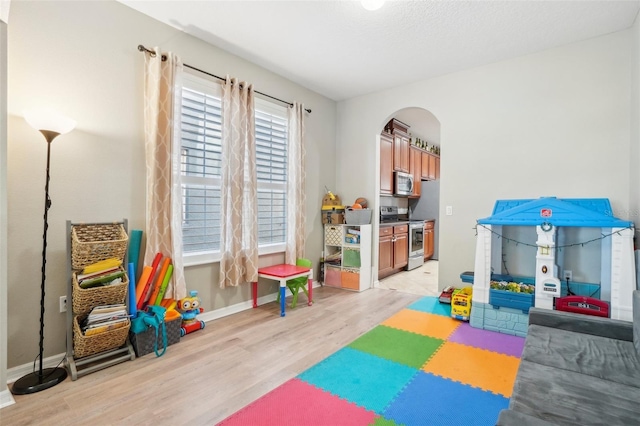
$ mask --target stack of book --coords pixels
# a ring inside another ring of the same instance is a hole
[[[82,272],[77,275],[78,284],[81,288],[86,289],[101,286],[109,285],[123,282],[123,279],[125,272],[120,266],[122,262],[115,259],[107,259],[107,260],[96,263],[85,268]]]
[[[81,323],[81,330],[85,336],[90,336],[102,333],[126,326],[129,322],[129,318],[125,304],[114,304],[112,305],[107,305],[97,306],[93,308],[85,320]]]

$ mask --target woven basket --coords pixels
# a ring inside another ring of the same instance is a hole
[[[73,225],[71,234],[72,264],[72,269],[82,269],[89,265],[106,259],[113,258],[123,260],[126,252],[128,240],[128,236],[122,224],[95,224],[91,225]]]
[[[130,327],[130,321],[126,326],[91,336],[84,336],[79,325],[79,318],[84,318],[79,316],[75,316],[73,327],[74,358],[82,358],[112,349],[118,348],[124,345],[126,341]]]
[[[73,312],[77,315],[87,314],[94,306],[125,303],[128,291],[128,287],[129,281],[126,272],[124,275],[121,283],[84,289],[80,287],[77,278],[77,271],[72,274],[73,291],[72,292],[72,302]],[[125,271],[121,266],[120,271]]]

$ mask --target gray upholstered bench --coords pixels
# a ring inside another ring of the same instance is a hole
[[[633,323],[611,319],[533,308],[529,312],[529,324],[525,345],[508,410],[502,410],[497,425],[535,426],[540,425],[623,425],[640,425],[640,291],[636,290],[633,295]]]

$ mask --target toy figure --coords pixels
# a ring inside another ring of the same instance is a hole
[[[203,328],[205,327],[204,321],[198,320],[196,318],[197,314],[204,312],[200,305],[200,301],[197,295],[198,291],[191,290],[189,296],[179,300],[177,304],[176,308],[182,315],[181,336],[185,335]]]

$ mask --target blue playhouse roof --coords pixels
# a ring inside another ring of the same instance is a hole
[[[544,197],[537,199],[509,200],[496,200],[492,216],[478,220],[478,224],[534,226],[549,223],[558,227],[617,227],[624,228],[633,226],[633,222],[619,219],[613,216],[609,200],[605,198],[581,199],[559,199],[555,197]]]

